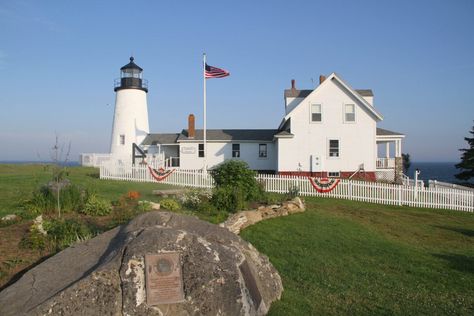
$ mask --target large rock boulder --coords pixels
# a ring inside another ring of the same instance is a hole
[[[266,256],[259,253],[253,246],[227,230],[192,217],[165,212],[150,212],[139,216],[128,224],[114,229],[86,242],[78,244],[59,253],[24,274],[21,279],[0,293],[0,315],[196,315],[264,315],[272,302],[280,298],[283,289],[280,277]],[[144,258],[146,254],[165,254],[171,252],[179,252],[184,298],[180,303],[151,305],[147,303],[145,268]]]

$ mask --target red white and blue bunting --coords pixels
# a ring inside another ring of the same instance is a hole
[[[161,181],[168,177],[172,173],[176,170],[175,169],[171,170],[166,170],[162,168],[156,169],[154,169],[149,166],[148,167],[152,177],[157,181]]]
[[[338,179],[320,178],[322,179],[308,177],[310,182],[314,189],[315,189],[320,193],[326,193],[331,191],[339,184],[340,180]]]

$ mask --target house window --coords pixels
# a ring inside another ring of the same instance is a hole
[[[267,158],[267,144],[259,144],[259,158]]]
[[[353,104],[345,104],[345,122],[355,122],[355,105]]]
[[[340,177],[340,172],[328,172],[328,177]]]
[[[312,104],[311,107],[311,122],[320,122],[322,121],[322,117],[321,104]]]
[[[120,145],[125,145],[125,135],[121,134],[123,135],[120,135],[119,139],[120,143]]]
[[[198,144],[198,157],[204,157],[204,144]]]
[[[339,157],[339,140],[337,140],[331,139],[333,140],[329,140],[329,157]]]
[[[236,158],[240,157],[240,144],[232,144],[232,157]]]

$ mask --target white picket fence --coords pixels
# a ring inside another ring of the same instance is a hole
[[[408,186],[393,184],[341,179],[336,188],[329,193],[321,193],[315,190],[307,177],[275,175],[258,175],[256,179],[263,184],[267,192],[286,193],[293,187],[298,187],[300,195],[309,196],[330,197],[390,205],[405,205],[415,207],[420,207],[457,210],[470,212],[474,212],[474,192],[445,187],[427,188],[419,186]],[[100,179],[122,180],[144,182],[156,182],[145,165],[127,165],[105,164],[100,167]],[[177,169],[160,183],[189,187],[212,188],[214,184],[211,175],[200,170],[187,170]]]

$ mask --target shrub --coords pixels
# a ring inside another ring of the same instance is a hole
[[[265,192],[265,194],[263,194],[261,202],[262,202],[268,205],[277,204],[279,204],[283,202],[286,198],[286,196],[281,194],[270,192]]]
[[[160,206],[165,209],[172,211],[174,211],[180,209],[180,205],[179,204],[176,200],[171,199],[167,198],[169,199],[164,199],[160,201]]]
[[[201,203],[206,202],[210,200],[212,196],[212,192],[208,190],[195,188],[187,191],[182,195],[178,197],[180,203],[189,208],[194,209],[198,208]]]
[[[296,198],[299,194],[300,190],[299,186],[298,186],[294,184],[290,186],[287,193],[286,194],[287,199],[292,199]]]
[[[22,248],[32,249],[37,250],[41,250],[45,249],[47,244],[48,238],[44,234],[39,231],[35,225],[31,225],[29,232],[24,236],[20,242],[19,246]]]
[[[109,202],[109,201],[106,200],[101,198],[94,194],[90,194],[88,198],[83,210],[81,212],[87,215],[96,216],[102,216],[110,214],[111,210],[111,206]]]
[[[23,203],[23,206],[33,215],[39,215],[41,214],[55,211],[57,207],[57,192],[48,185],[44,185],[34,191],[30,199]],[[62,212],[74,211],[78,211],[84,207],[85,194],[75,185],[67,185],[60,190],[60,204]]]
[[[148,201],[144,200],[142,201],[138,201],[138,205],[136,207],[138,211],[139,212],[141,213],[150,211],[151,209],[152,211],[152,206],[150,202]]]
[[[248,168],[247,163],[239,160],[229,160],[219,165],[220,166],[210,172],[216,184],[211,201],[217,208],[231,212],[237,211],[246,207],[248,202],[253,201],[257,201],[262,198],[264,191],[262,186],[257,181],[255,177],[256,173]]]
[[[68,247],[76,242],[92,238],[95,234],[95,232],[83,223],[71,219],[65,220],[60,220],[55,219],[48,221],[44,221],[44,227],[47,232],[48,239],[49,239],[53,242],[57,249],[62,249]]]

